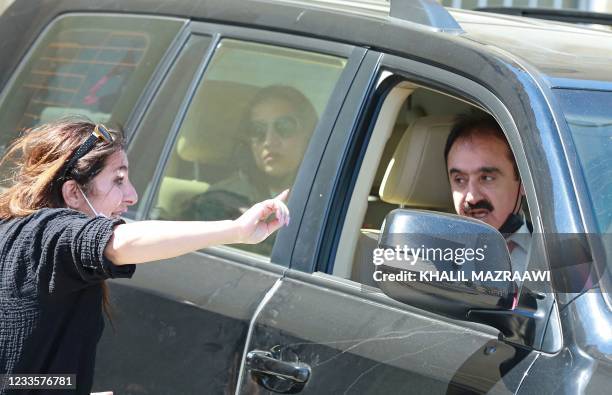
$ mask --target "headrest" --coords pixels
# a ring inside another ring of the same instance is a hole
[[[402,137],[387,167],[379,192],[381,199],[387,203],[447,211],[453,212],[452,197],[448,179],[444,157],[444,148],[447,137],[454,122],[454,117],[446,116],[431,116],[418,118],[408,128]]]
[[[241,131],[240,127],[249,103],[258,89],[254,86],[227,81],[219,81],[207,80],[202,83],[195,96],[180,131],[176,149],[179,156],[185,160],[202,164],[218,164],[226,161],[233,155],[235,147],[239,140]]]

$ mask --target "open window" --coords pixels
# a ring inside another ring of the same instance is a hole
[[[406,208],[430,210],[455,214],[444,154],[446,140],[458,116],[467,113],[484,113],[483,109],[463,100],[408,81],[403,81],[394,86],[386,96],[375,120],[367,148],[356,181],[350,201],[336,252],[333,274],[365,285],[376,286],[372,276],[374,269],[372,261],[373,251],[377,246],[379,234],[385,216],[393,209]],[[523,213],[529,219],[529,211],[523,198]]]

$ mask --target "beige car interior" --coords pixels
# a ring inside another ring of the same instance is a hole
[[[395,208],[411,208],[450,212],[454,212],[443,153],[446,140],[457,114],[480,110],[460,100],[404,81],[395,87],[386,98],[376,121],[348,209],[336,256],[333,275],[376,287],[372,277],[373,270],[372,252],[376,248],[381,225],[386,214]]]
[[[257,90],[255,86],[226,81],[204,80],[199,88],[179,132],[178,137],[161,183],[155,207],[160,219],[178,219],[183,209],[191,199],[207,191],[212,182],[228,177],[235,170],[232,166],[236,161],[232,158],[235,154],[235,147],[240,138],[240,126],[248,104]],[[202,179],[204,175],[215,175],[217,179]]]

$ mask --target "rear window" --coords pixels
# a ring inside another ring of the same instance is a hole
[[[116,15],[92,15],[74,14],[58,18],[42,35],[0,98],[0,153],[23,130],[68,115],[83,115],[96,122],[104,122],[114,126],[124,125],[154,71],[184,22],[179,19]]]

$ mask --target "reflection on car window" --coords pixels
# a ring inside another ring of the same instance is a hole
[[[152,192],[157,168],[159,164],[159,158],[164,156],[163,153],[168,134],[186,98],[193,79],[211,42],[211,36],[194,35],[190,37],[172,66],[171,70],[161,85],[156,95],[134,134],[132,141],[128,148],[128,154],[130,165],[130,178],[140,198],[137,205],[131,206],[126,216],[133,219],[142,218],[147,208],[148,198]]]
[[[600,231],[604,233],[612,233],[612,92],[579,91],[565,90],[555,90],[565,111],[566,119],[570,128],[587,183],[591,200],[594,207]]]
[[[58,19],[44,35],[0,103],[0,120],[3,130],[0,140],[0,146],[4,146],[22,130],[68,115],[84,115],[97,122],[107,122],[114,126],[123,125],[159,61],[182,25],[181,21],[173,19],[120,16],[69,15]]]
[[[162,179],[151,214],[152,218],[191,220],[216,220],[236,218],[254,203],[274,196],[292,185],[312,134],[346,63],[345,59],[303,51],[224,39],[218,47],[189,107]],[[238,248],[269,256],[273,243],[271,239],[257,246],[239,246]]]

